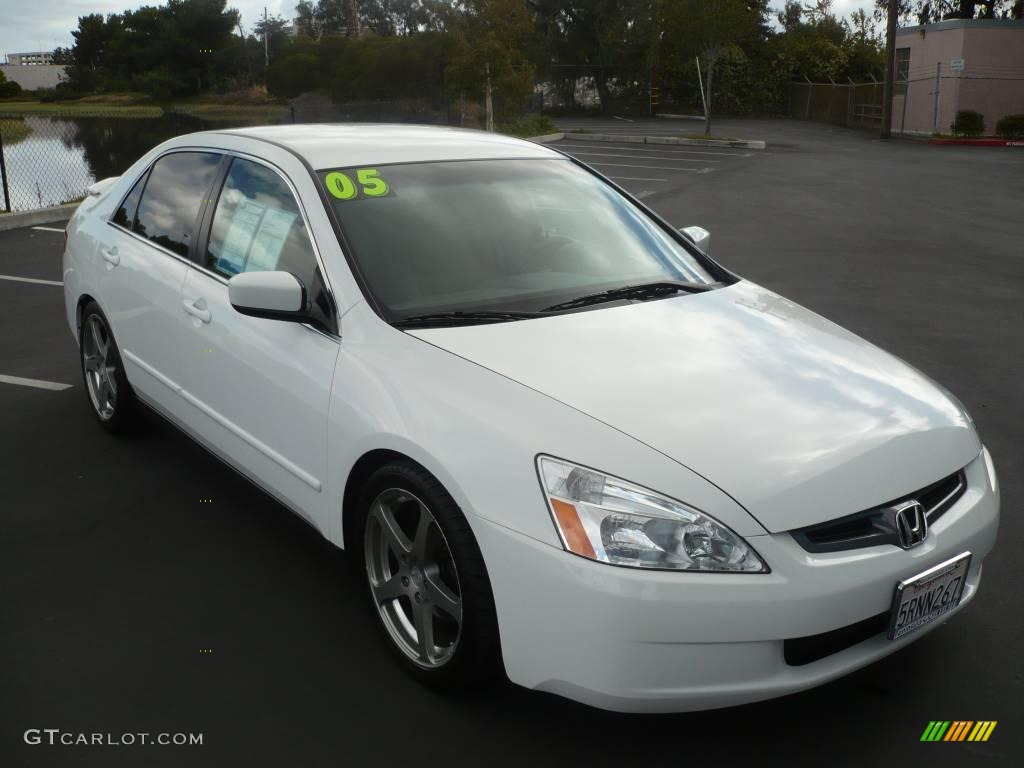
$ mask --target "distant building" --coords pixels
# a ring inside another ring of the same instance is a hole
[[[35,90],[41,88],[50,89],[55,88],[58,83],[66,79],[66,69],[64,65],[43,64],[37,65],[18,65],[6,64],[0,66],[0,70],[8,80],[19,84],[23,90]]]
[[[897,29],[895,50],[896,70],[892,110],[892,130],[910,133],[948,132],[958,110],[973,110],[983,114],[987,133],[993,133],[998,120],[1008,114],[1024,114],[1024,20],[992,19],[951,19],[941,22]]]
[[[7,54],[7,64],[13,66],[53,65],[53,51],[39,51],[37,52],[27,52]]]

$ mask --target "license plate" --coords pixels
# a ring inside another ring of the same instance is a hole
[[[967,552],[959,555],[897,584],[892,607],[888,636],[893,641],[939,618],[955,608],[961,601],[971,559],[971,553]]]

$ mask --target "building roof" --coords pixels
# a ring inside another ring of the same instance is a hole
[[[351,124],[307,124],[264,126],[234,129],[219,132],[264,139],[282,145],[303,157],[314,169],[390,163],[427,162],[444,160],[559,157],[558,153],[541,145],[512,137],[475,130],[430,126],[355,123]]]
[[[1017,30],[1024,31],[1024,20],[1000,19],[948,19],[943,21],[921,25],[917,24],[897,28],[897,35],[904,35],[918,32],[923,29],[927,32],[938,32],[957,29],[972,29],[979,28]]]

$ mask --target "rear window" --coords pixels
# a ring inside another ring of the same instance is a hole
[[[198,224],[197,218],[204,201],[208,197],[221,157],[218,153],[176,152],[161,158],[153,165],[139,203],[134,228],[136,233],[181,256],[187,255]]]

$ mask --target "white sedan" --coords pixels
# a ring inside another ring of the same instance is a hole
[[[696,227],[680,232],[608,180],[552,148],[497,135],[428,127],[316,125],[227,130],[180,136],[153,149],[118,178],[97,183],[69,223],[63,271],[67,319],[79,346],[87,399],[100,425],[115,434],[134,428],[144,406],[164,416],[348,552],[397,660],[426,683],[456,688],[505,674],[514,682],[611,710],[667,711],[720,707],[782,695],[831,680],[902,648],[956,613],[977,593],[984,559],[996,540],[999,497],[993,464],[962,404],[922,373],[816,314],[734,274],[707,256],[707,233]]]

